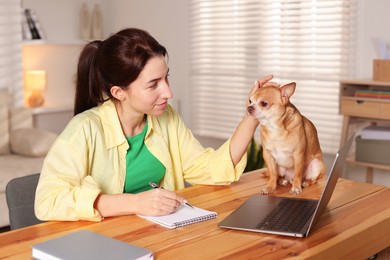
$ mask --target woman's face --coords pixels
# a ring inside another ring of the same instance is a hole
[[[173,97],[169,84],[168,77],[169,68],[168,68],[165,57],[161,56],[158,56],[150,59],[136,80],[130,84],[126,91],[127,98],[126,99],[126,105],[130,106],[134,110],[140,113],[145,114],[155,115],[157,116],[163,113],[168,104],[168,99]]]

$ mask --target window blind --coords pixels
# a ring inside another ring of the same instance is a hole
[[[194,133],[201,136],[229,139],[245,112],[245,103],[254,81],[268,74],[274,74],[274,81],[283,84],[293,81],[297,83],[296,91],[291,100],[301,113],[312,121],[317,128],[323,152],[334,153],[339,147],[342,119],[338,112],[339,82],[341,78],[353,77],[355,73],[357,30],[357,14],[358,4],[356,0],[236,0],[231,1],[217,0],[190,0],[190,56],[191,118],[191,127]]]
[[[22,42],[21,15],[21,4],[20,0],[1,0],[0,3],[0,88],[8,88],[13,100],[10,100],[10,104],[16,106],[23,106],[23,90],[22,67],[22,51],[21,46]]]

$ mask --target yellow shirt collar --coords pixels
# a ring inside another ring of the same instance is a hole
[[[123,143],[127,143],[126,139],[123,133],[122,129],[117,112],[115,106],[114,102],[112,100],[108,100],[101,105],[93,109],[99,110],[96,112],[102,114],[101,119],[102,125],[104,132],[105,140],[107,145],[107,149],[109,149],[122,145]],[[147,115],[148,123],[148,129],[146,135],[147,138],[152,131],[161,136],[163,135],[163,133],[158,120],[158,117],[149,115]]]

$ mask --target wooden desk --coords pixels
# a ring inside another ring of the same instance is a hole
[[[390,246],[390,188],[348,180],[340,179],[330,202],[329,208],[323,215],[308,238],[296,238],[224,229],[217,227],[218,223],[247,199],[251,195],[259,192],[261,186],[266,185],[267,179],[261,178],[257,172],[245,173],[240,181],[229,186],[195,186],[184,189],[179,192],[188,199],[191,204],[207,209],[215,211],[219,214],[219,218],[172,230],[163,227],[133,215],[105,219],[101,222],[97,223],[83,221],[77,222],[49,222],[26,228],[0,234],[0,259],[29,259],[31,255],[31,245],[59,236],[78,229],[86,229],[96,232],[152,250],[157,259],[214,259],[218,258],[241,259],[255,258],[268,259],[279,259],[290,257],[317,259],[363,259]],[[303,193],[296,197],[319,198],[326,179],[324,177],[319,183],[305,189]],[[277,189],[275,195],[291,196],[289,192],[290,186]]]

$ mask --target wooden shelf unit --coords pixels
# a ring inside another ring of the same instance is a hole
[[[339,111],[344,116],[340,144],[344,144],[349,134],[351,125],[353,124],[366,122],[375,125],[377,124],[390,123],[390,99],[382,98],[378,98],[356,97],[355,94],[356,90],[371,90],[390,91],[390,82],[375,81],[362,79],[363,80],[344,80],[340,81]],[[366,167],[366,182],[372,183],[373,179],[373,168],[390,171],[390,165],[356,161],[354,155],[351,155],[347,160],[348,163]]]

